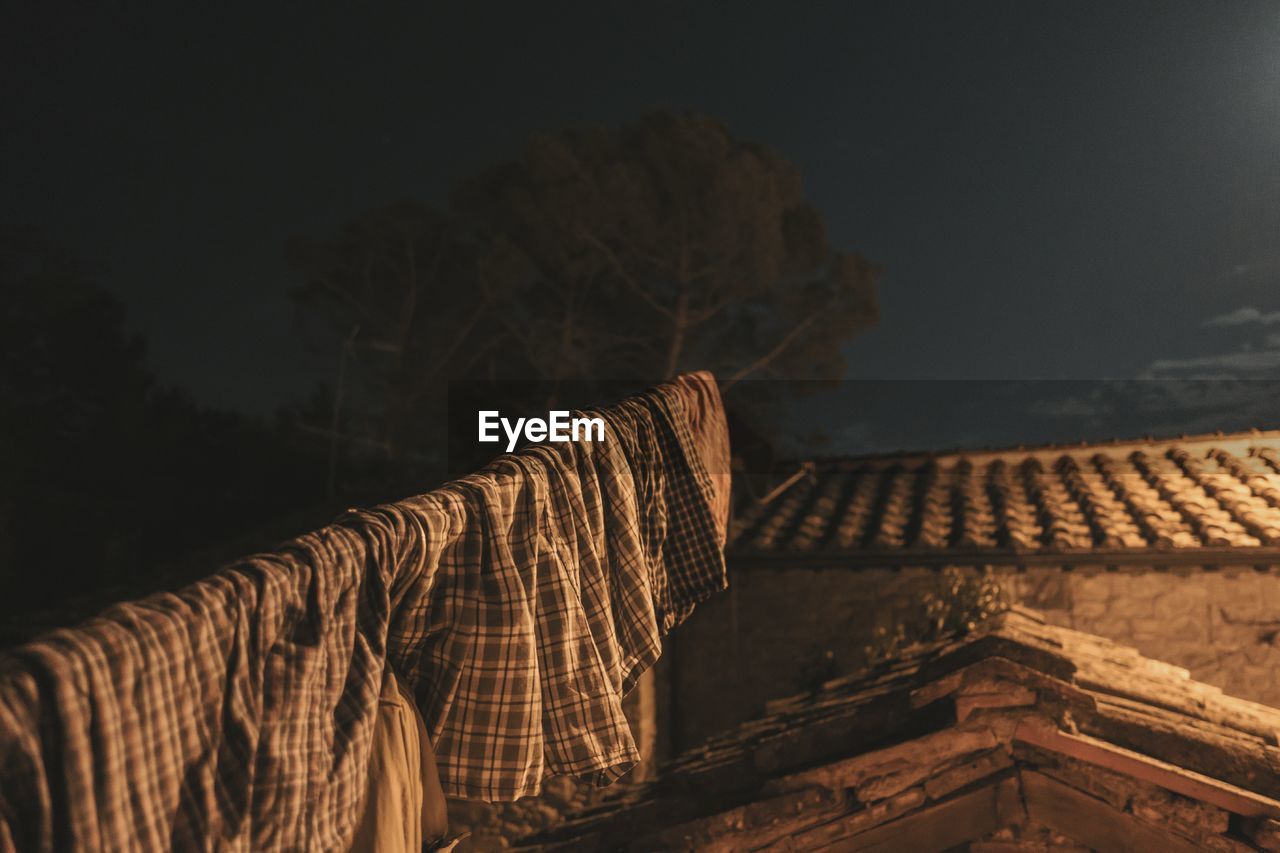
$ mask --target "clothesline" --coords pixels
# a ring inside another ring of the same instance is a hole
[[[447,794],[500,801],[537,793],[546,774],[570,773],[605,784],[639,760],[620,699],[659,654],[661,636],[726,583],[723,553],[728,504],[728,439],[719,396],[710,374],[692,374],[600,411],[616,441],[538,446],[500,458],[480,472],[415,498],[356,512],[267,554],[252,556],[176,593],[123,604],[78,627],[57,631],[0,658],[0,851],[127,848],[336,849],[350,840],[365,783],[374,710],[387,663],[403,675],[429,728]]]

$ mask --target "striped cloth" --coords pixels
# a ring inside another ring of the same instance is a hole
[[[570,773],[605,784],[625,772],[639,757],[621,708],[621,698],[659,654],[661,637],[707,596],[725,587],[721,482],[712,472],[728,470],[726,436],[704,434],[724,423],[713,378],[695,373],[599,412],[607,426],[604,442],[539,445],[500,458],[482,471],[419,497],[358,512],[179,591],[120,606],[74,629],[60,630],[0,658],[0,850],[344,849],[358,820],[383,669],[388,661],[408,684],[429,727],[447,795],[505,801],[537,793],[545,775]]]

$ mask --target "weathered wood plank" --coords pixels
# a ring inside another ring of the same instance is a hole
[[[1073,735],[1028,719],[1015,733],[1016,740],[1126,774],[1182,795],[1205,802],[1246,817],[1255,816],[1280,817],[1280,802],[1226,782],[1084,735]]]
[[[1201,853],[1203,847],[1179,836],[1168,833],[1140,821],[1131,815],[1037,772],[1024,770],[1021,774],[1024,796],[1030,819],[1102,853],[1132,853],[1136,851],[1159,851],[1163,853]]]
[[[1002,827],[1006,818],[1001,812],[1001,804],[1010,798],[1004,788],[1010,788],[1016,798],[1017,777],[1007,776],[1001,781],[928,806],[861,832],[849,832],[853,827],[833,825],[792,838],[795,850],[815,850],[866,851],[870,853],[896,853],[907,850],[925,853],[944,850],[982,837]]]
[[[781,853],[798,853],[829,848],[833,845],[839,845],[854,834],[887,822],[915,809],[925,801],[925,793],[921,787],[910,789],[890,798],[823,824],[800,831],[759,849]]]

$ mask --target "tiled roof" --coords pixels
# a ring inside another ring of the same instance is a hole
[[[942,849],[984,838],[982,850],[1060,849],[1064,836],[1100,849],[1248,850],[1280,840],[1280,710],[1225,696],[1218,688],[1192,681],[1187,672],[1101,638],[1044,623],[1030,611],[1004,613],[969,636],[912,648],[887,664],[828,682],[817,691],[771,702],[764,716],[715,737],[666,766],[654,782],[622,787],[568,823],[526,842],[526,848],[548,850],[853,850]]]
[[[894,554],[997,553],[1178,552],[1199,549],[1265,549],[1280,546],[1280,431],[1239,435],[1027,449],[833,459],[809,463],[788,487],[770,501],[753,505],[737,518],[730,545],[739,554]]]

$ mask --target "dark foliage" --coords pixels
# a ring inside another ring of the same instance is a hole
[[[324,465],[287,425],[201,408],[183,393],[159,385],[145,366],[143,341],[125,332],[123,307],[92,282],[91,274],[31,231],[10,229],[0,234],[0,638],[9,642],[40,628],[83,617],[117,599],[166,587],[208,570],[207,564],[184,568],[194,553],[263,526],[297,507],[314,505],[320,497]]]
[[[845,343],[877,318],[875,264],[829,245],[821,214],[806,200],[797,168],[770,148],[735,138],[722,123],[700,115],[655,113],[621,128],[572,129],[532,138],[514,160],[478,174],[457,187],[444,211],[405,202],[371,212],[326,239],[293,241],[289,255],[305,281],[293,293],[336,357],[331,413],[316,412],[310,428],[342,446],[381,455],[397,467],[438,461],[447,381],[538,380],[552,398],[572,404],[560,386],[623,381],[642,388],[687,369],[712,369],[728,386],[742,378],[816,381],[787,383],[785,389],[809,388],[841,378]],[[760,384],[753,395],[765,409],[773,400]]]
[[[334,379],[303,404],[270,421],[201,407],[182,392],[159,384],[146,365],[143,342],[126,331],[123,307],[94,283],[92,274],[29,230],[0,231],[0,641],[80,618],[116,600],[179,585],[234,557],[325,522],[343,505],[375,502],[428,488],[444,476],[449,381],[503,384],[504,409],[580,406],[614,397],[690,368],[710,368],[725,376],[837,379],[843,370],[840,349],[850,335],[875,320],[875,266],[829,246],[820,214],[806,201],[796,168],[765,146],[735,139],[723,125],[704,116],[659,113],[619,129],[571,130],[531,139],[516,159],[463,183],[442,212],[405,201],[376,210],[323,239],[297,239],[286,248],[302,280],[294,293],[316,339],[334,355]]]

